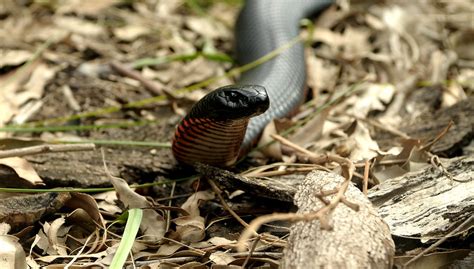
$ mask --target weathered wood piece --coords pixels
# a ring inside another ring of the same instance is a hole
[[[391,237],[389,228],[379,216],[367,198],[363,195],[361,191],[351,184],[347,190],[346,196],[349,201],[359,206],[359,211],[355,211],[343,204],[339,204],[330,215],[329,223],[334,229],[330,230],[321,230],[320,220],[304,221],[293,224],[288,242],[288,246],[285,250],[281,268],[391,268],[394,254],[394,243]],[[299,208],[298,213],[306,213],[318,210],[325,205],[315,196],[322,191],[328,191],[338,187],[345,180],[341,176],[327,172],[315,171],[310,173],[299,187],[295,197],[295,203]],[[335,195],[331,195],[326,198],[330,200]]]
[[[47,193],[17,196],[0,199],[0,223],[4,222],[9,224],[14,229],[25,227],[29,225],[32,225],[38,221],[46,215],[56,213],[72,196],[68,193],[58,193],[51,192]]]
[[[283,180],[280,178],[248,178],[225,170],[210,166],[201,164],[197,164],[196,169],[200,174],[213,179],[222,187],[230,190],[241,189],[250,194],[255,196],[273,199],[291,203],[293,201],[293,197],[296,191],[296,185],[301,182],[298,180]]]
[[[411,172],[399,177],[390,179],[371,189],[368,196],[382,217],[389,225],[393,235],[409,237],[421,237],[422,241],[441,238],[468,218],[474,213],[474,156],[469,156],[450,159],[442,159],[442,163],[453,178],[444,173],[437,168],[431,166],[416,172]],[[474,227],[474,222],[470,227]]]

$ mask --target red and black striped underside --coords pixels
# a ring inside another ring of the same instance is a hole
[[[177,128],[175,134],[172,146],[172,150],[175,157],[179,162],[187,164],[193,164],[198,162],[216,166],[227,166],[233,164],[238,158],[242,141],[245,135],[248,119],[233,120],[225,121],[218,121],[206,118],[198,118],[186,117]]]

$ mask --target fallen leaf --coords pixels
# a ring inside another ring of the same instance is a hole
[[[236,244],[237,241],[235,240],[230,240],[226,238],[222,237],[217,237],[217,236],[209,239],[208,242],[212,243],[215,246],[231,246],[235,244]]]
[[[120,2],[119,0],[111,0],[91,1],[73,0],[69,0],[60,4],[56,12],[59,14],[65,14],[73,12],[75,13],[87,15],[92,16],[96,16],[102,12],[106,9],[111,7]]]
[[[227,265],[231,263],[236,260],[236,259],[229,254],[229,253],[221,251],[216,251],[211,254],[209,258],[212,261],[217,265]]]
[[[186,26],[190,28],[193,32],[197,33],[206,38],[211,39],[215,39],[224,37],[228,37],[230,32],[228,30],[223,24],[215,20],[210,19],[207,17],[197,17],[191,16],[186,18]]]
[[[138,194],[131,189],[128,185],[125,180],[115,177],[111,177],[111,181],[117,193],[117,196],[122,203],[128,208],[143,208],[143,216],[141,224],[140,229],[144,235],[143,238],[154,242],[158,241],[162,239],[165,233],[165,229],[166,225],[163,217],[154,210],[149,208],[153,206],[146,198]]]
[[[211,200],[215,198],[215,196],[214,192],[213,192],[209,190],[205,191],[200,191],[195,193],[189,197],[181,207],[183,209],[190,214],[188,215],[192,216],[192,217],[200,215],[199,206],[201,202]]]
[[[96,36],[104,35],[105,33],[103,26],[78,18],[74,17],[64,16],[54,16],[54,22],[58,28],[61,28],[80,35],[85,36],[98,37]]]
[[[28,51],[24,50],[10,50],[0,49],[0,69],[6,66],[17,66],[27,61],[32,57],[32,53]]]
[[[136,40],[139,36],[149,33],[150,29],[151,28],[143,26],[141,25],[129,25],[122,27],[113,29],[113,32],[116,37],[120,40],[124,41],[129,42]]]
[[[39,64],[34,70],[30,77],[28,81],[23,87],[23,91],[17,93],[15,98],[15,102],[18,106],[22,105],[31,99],[38,99],[42,97],[44,93],[44,89],[47,83],[52,79],[56,71],[44,64]]]
[[[380,150],[378,145],[376,141],[371,138],[370,133],[367,127],[361,122],[357,121],[355,125],[355,128],[351,135],[349,135],[348,139],[345,144],[350,152],[349,159],[353,161],[367,160],[372,158],[378,156]]]
[[[66,239],[66,235],[68,234],[70,227],[64,225],[66,220],[62,217],[61,217],[54,220],[50,225],[46,232],[49,241],[48,252],[49,254],[68,255],[66,244],[65,245]]]
[[[175,253],[180,249],[183,248],[183,245],[172,242],[169,242],[161,245],[160,246],[156,253],[157,256],[170,256]]]
[[[389,84],[368,84],[367,88],[362,95],[358,97],[352,108],[347,112],[357,117],[366,118],[369,113],[375,111],[384,111],[386,106],[391,100],[395,93],[395,89],[393,85]]]
[[[200,216],[199,206],[202,201],[206,201],[214,199],[215,196],[213,192],[208,190],[209,191],[203,191],[197,192],[189,197],[186,202],[180,207],[190,214],[189,215],[176,218],[172,221],[176,224],[176,231],[180,236],[182,241],[187,243],[192,242],[197,242],[202,240],[205,236],[205,219]]]
[[[19,177],[27,182],[29,186],[33,187],[34,186],[42,185],[43,183],[42,179],[41,179],[32,165],[26,160],[22,158],[18,157],[11,157],[9,158],[0,158],[0,165],[3,165],[13,169],[18,176]]]

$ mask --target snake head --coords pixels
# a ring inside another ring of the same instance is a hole
[[[207,118],[222,121],[241,119],[249,118],[263,113],[268,109],[270,101],[265,88],[257,85],[229,85],[217,89],[205,96],[192,107],[189,117]]]

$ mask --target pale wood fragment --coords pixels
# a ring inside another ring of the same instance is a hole
[[[373,188],[369,192],[369,198],[378,209],[379,213],[390,227],[393,235],[405,237],[419,237],[423,241],[441,238],[471,216],[474,212],[474,156],[467,156],[457,158],[440,160],[446,170],[444,172],[437,167],[431,166],[416,172],[411,172],[399,177],[387,180]],[[474,227],[474,223],[466,228],[468,229]]]
[[[394,243],[391,237],[389,228],[379,216],[369,201],[358,188],[351,184],[345,193],[349,202],[356,203],[359,207],[358,211],[353,210],[341,203],[334,210],[329,217],[329,223],[333,230],[322,230],[319,220],[297,222],[291,226],[291,231],[282,261],[282,268],[391,268],[394,254]],[[326,205],[315,196],[322,191],[329,191],[338,187],[345,180],[341,176],[331,173],[319,171],[315,171],[310,173],[299,187],[294,200],[299,209],[298,213],[306,213],[316,211]],[[334,195],[330,195],[325,198],[330,201]]]

